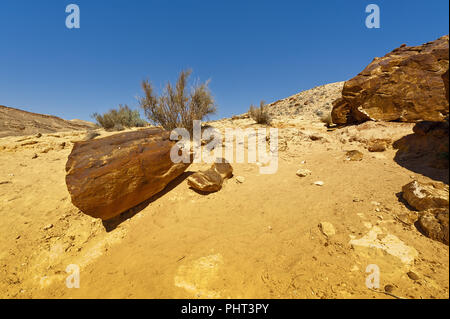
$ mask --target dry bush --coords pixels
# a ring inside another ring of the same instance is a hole
[[[99,136],[101,135],[97,132],[93,131],[88,131],[86,135],[85,140],[90,140],[94,139]]]
[[[145,121],[140,118],[139,110],[132,110],[126,105],[119,105],[119,109],[112,109],[107,112],[103,114],[93,113],[92,117],[96,120],[97,124],[107,130],[115,130],[119,131],[124,129],[126,127],[143,127],[147,125]]]
[[[248,112],[250,117],[259,124],[265,124],[270,125],[271,121],[271,118],[268,112],[267,106],[266,106],[264,101],[260,101],[260,106],[259,108],[252,105],[250,107],[249,112]]]
[[[214,100],[208,87],[208,82],[200,84],[193,85],[189,93],[187,91],[188,79],[192,70],[181,71],[175,87],[169,82],[163,92],[160,96],[155,95],[153,87],[149,81],[143,81],[142,86],[145,96],[139,99],[140,105],[144,110],[146,117],[153,123],[161,126],[165,129],[170,131],[176,128],[184,128],[192,133],[193,123],[194,120],[202,120],[209,115],[216,113],[216,108]]]

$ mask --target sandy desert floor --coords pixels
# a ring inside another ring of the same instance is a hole
[[[219,192],[207,195],[198,194],[187,186],[186,179],[189,174],[210,165],[193,163],[184,174],[169,184],[166,190],[114,221],[105,223],[85,215],[72,205],[65,183],[65,164],[74,141],[85,139],[85,132],[68,132],[25,137],[5,137],[0,140],[0,297],[5,298],[395,298],[366,288],[367,266],[374,263],[380,268],[380,292],[387,285],[393,285],[392,295],[404,298],[449,298],[449,247],[428,238],[407,222],[410,211],[401,200],[401,187],[412,180],[427,181],[431,178],[401,167],[394,159],[397,151],[391,148],[381,153],[369,153],[364,142],[364,134],[389,135],[392,140],[412,132],[412,124],[376,123],[328,131],[321,121],[300,118],[295,120],[275,121],[274,126],[279,128],[279,167],[276,174],[262,175],[257,164],[233,164],[234,174]],[[80,288],[66,288],[66,267],[73,263],[80,267]],[[247,119],[230,119],[210,123],[216,127],[258,127]],[[318,228],[321,222],[332,223],[336,234],[328,237]],[[362,161],[347,161],[347,150],[360,150],[364,156]],[[301,178],[295,174],[299,168],[311,169],[312,175]],[[360,239],[378,246],[371,248],[353,244]],[[448,182],[448,170],[438,170],[433,173],[446,177]],[[406,274],[413,271],[419,277],[414,280]],[[237,181],[236,176],[245,177],[243,184]],[[323,186],[313,185],[317,181],[323,181]]]

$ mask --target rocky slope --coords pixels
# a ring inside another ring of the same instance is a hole
[[[78,120],[70,121],[59,118],[55,116],[33,113],[14,108],[4,106],[0,105],[0,137],[11,136],[30,135],[40,133],[45,133],[80,130],[92,129],[95,125],[92,123],[85,121]]]

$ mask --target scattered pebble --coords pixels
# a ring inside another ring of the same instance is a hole
[[[300,177],[305,177],[311,174],[311,171],[307,169],[299,169],[298,171],[297,169],[296,175]]]
[[[413,281],[419,280],[419,276],[415,273],[411,271],[410,270],[407,274],[410,279],[415,280]]]
[[[346,160],[349,161],[361,161],[363,158],[363,153],[357,150],[346,151]]]
[[[392,293],[394,289],[394,286],[389,284],[384,287],[385,292]]]
[[[319,186],[323,186],[324,184],[324,182],[322,181],[318,181],[314,182],[314,185]]]
[[[32,159],[34,159],[38,158],[38,155],[35,153],[32,157]]]
[[[42,229],[44,230],[48,230],[52,228],[53,228],[53,224],[50,224],[46,226]]]

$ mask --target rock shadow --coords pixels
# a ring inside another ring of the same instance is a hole
[[[414,133],[403,137],[393,143],[393,147],[398,150],[393,160],[399,165],[411,171],[428,177],[436,181],[440,181],[448,185],[449,183],[448,137],[448,124],[435,123],[429,122],[423,122],[416,125],[414,129]]]
[[[160,192],[132,208],[110,219],[102,221],[104,227],[107,232],[110,232],[117,228],[120,224],[136,215],[148,206],[148,205],[157,200],[172,190],[180,184],[192,174],[195,172],[190,171],[186,171],[173,180]]]

